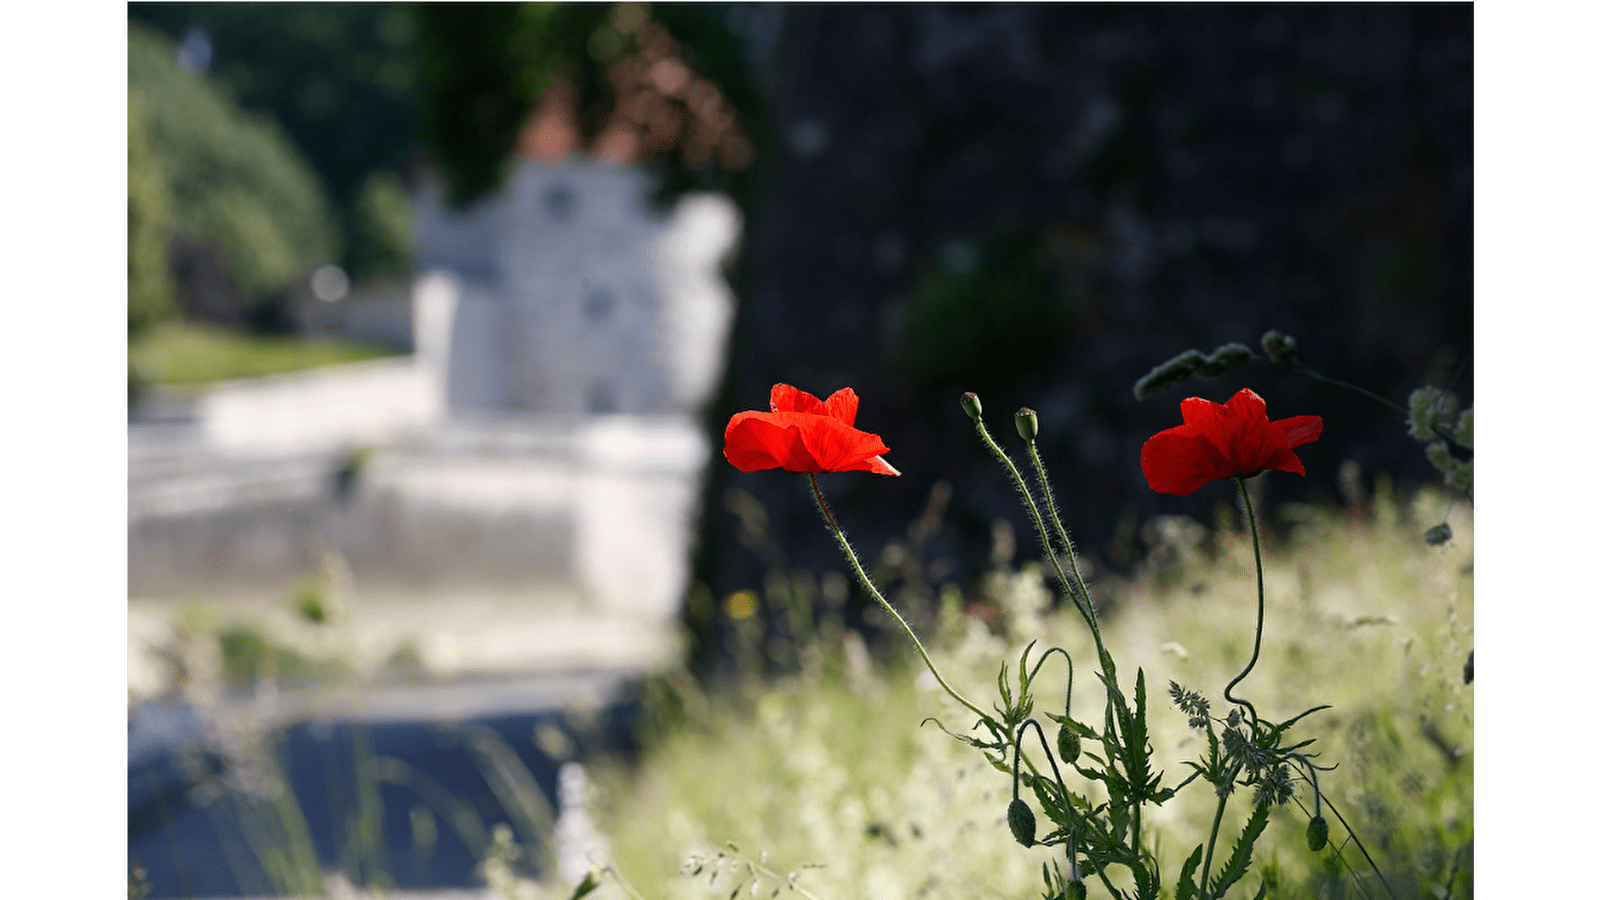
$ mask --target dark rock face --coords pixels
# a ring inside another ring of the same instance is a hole
[[[1351,392],[1313,382],[1261,360],[1214,381],[1197,380],[1140,403],[1130,389],[1141,374],[1179,351],[1237,341],[1258,350],[1260,334],[1274,328],[1295,336],[1308,365],[1402,403],[1414,386],[1448,383],[1470,405],[1472,330],[1472,11],[1470,6],[1069,5],[877,6],[850,4],[789,6],[772,72],[771,116],[784,152],[748,224],[744,282],[724,395],[711,417],[716,432],[734,410],[764,407],[771,383],[784,381],[821,395],[848,384],[863,397],[858,426],[883,435],[905,477],[826,476],[835,510],[869,558],[917,516],[936,481],[954,486],[949,518],[930,552],[956,554],[949,578],[973,574],[995,516],[1015,521],[1025,556],[1035,546],[1001,470],[982,454],[956,399],[964,389],[980,392],[995,436],[1017,447],[1010,414],[1024,404],[1040,411],[1040,446],[1083,551],[1116,567],[1130,564],[1141,549],[1127,538],[1150,515],[1185,512],[1205,520],[1232,495],[1215,484],[1190,498],[1159,497],[1146,486],[1137,462],[1143,439],[1179,421],[1178,401],[1193,394],[1221,401],[1245,385],[1266,396],[1272,417],[1317,413],[1327,422],[1322,440],[1302,450],[1308,477],[1269,477],[1269,498],[1338,498],[1335,474],[1342,459],[1418,481],[1430,473],[1399,415]],[[761,502],[789,567],[817,572],[846,568],[813,509],[803,475],[739,473],[717,464],[709,484],[699,573],[716,599],[740,588],[760,589],[768,563],[742,544],[725,492],[742,489]]]

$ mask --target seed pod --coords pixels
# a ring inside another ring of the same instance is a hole
[[[982,415],[982,408],[981,403],[977,395],[971,392],[965,392],[961,398],[961,404],[963,409],[969,417],[975,421],[979,420]]]
[[[1073,880],[1068,883],[1065,894],[1065,900],[1084,900],[1087,896],[1087,890],[1083,881],[1079,880]]]
[[[1309,849],[1313,852],[1319,851],[1326,845],[1328,836],[1328,824],[1322,816],[1313,816],[1308,825],[1307,832],[1307,841]]]
[[[1081,740],[1078,735],[1064,724],[1059,727],[1056,741],[1058,754],[1063,764],[1072,765],[1081,753]]]
[[[1034,441],[1038,434],[1038,421],[1036,412],[1030,408],[1023,407],[1015,415],[1015,421],[1017,430],[1022,439],[1026,441]]]
[[[1030,847],[1034,844],[1036,824],[1034,815],[1028,805],[1020,798],[1012,801],[1008,809],[1007,817],[1009,826],[1013,835],[1020,844],[1025,847]]]

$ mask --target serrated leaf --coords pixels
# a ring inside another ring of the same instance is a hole
[[[1158,900],[1159,889],[1158,880],[1147,868],[1141,860],[1130,867],[1136,883],[1138,900]]]
[[[1202,860],[1204,844],[1197,846],[1182,868],[1174,895],[1174,900],[1193,900],[1198,890],[1197,882],[1195,875]]]
[[[1251,859],[1254,844],[1267,824],[1270,804],[1263,803],[1256,806],[1227,861],[1212,881],[1211,897],[1220,899],[1230,886],[1242,878],[1247,872]]]

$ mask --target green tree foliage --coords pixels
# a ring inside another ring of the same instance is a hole
[[[402,176],[416,161],[419,144],[417,124],[418,38],[415,11],[405,4],[327,3],[304,4],[130,3],[129,18],[180,41],[193,30],[204,33],[213,50],[208,77],[228,90],[245,109],[273,116],[320,178],[339,217],[344,255],[340,261],[355,278],[403,275],[409,273],[412,242],[410,199]]]
[[[167,181],[149,134],[148,116],[142,96],[130,95],[128,109],[128,323],[130,338],[142,333],[152,325],[172,315],[175,309],[168,266],[167,249],[171,231],[171,197]]]
[[[134,22],[129,22],[129,99],[144,109],[150,147],[170,186],[174,227],[217,248],[250,306],[264,305],[300,268],[337,258],[339,238],[329,204],[315,175],[274,121],[244,111],[217,85],[178,66],[174,43]]]
[[[351,274],[356,277],[403,277],[411,272],[411,251],[415,238],[415,224],[410,198],[403,181],[391,171],[379,170],[368,177],[355,201],[346,257]]]

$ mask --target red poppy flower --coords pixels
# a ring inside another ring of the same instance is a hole
[[[807,473],[866,471],[887,475],[902,474],[880,457],[889,450],[878,435],[860,431],[853,427],[860,398],[848,386],[832,394],[826,401],[782,383],[772,387],[770,400],[771,412],[742,412],[734,415],[726,428],[724,455],[738,470],[749,472],[774,468]]]
[[[1300,416],[1268,422],[1264,400],[1252,390],[1242,389],[1223,405],[1192,396],[1180,405],[1185,424],[1159,432],[1144,444],[1140,462],[1151,488],[1160,493],[1188,495],[1213,479],[1252,475],[1269,468],[1305,474],[1303,465],[1292,449],[1318,439],[1323,424],[1319,416]]]

